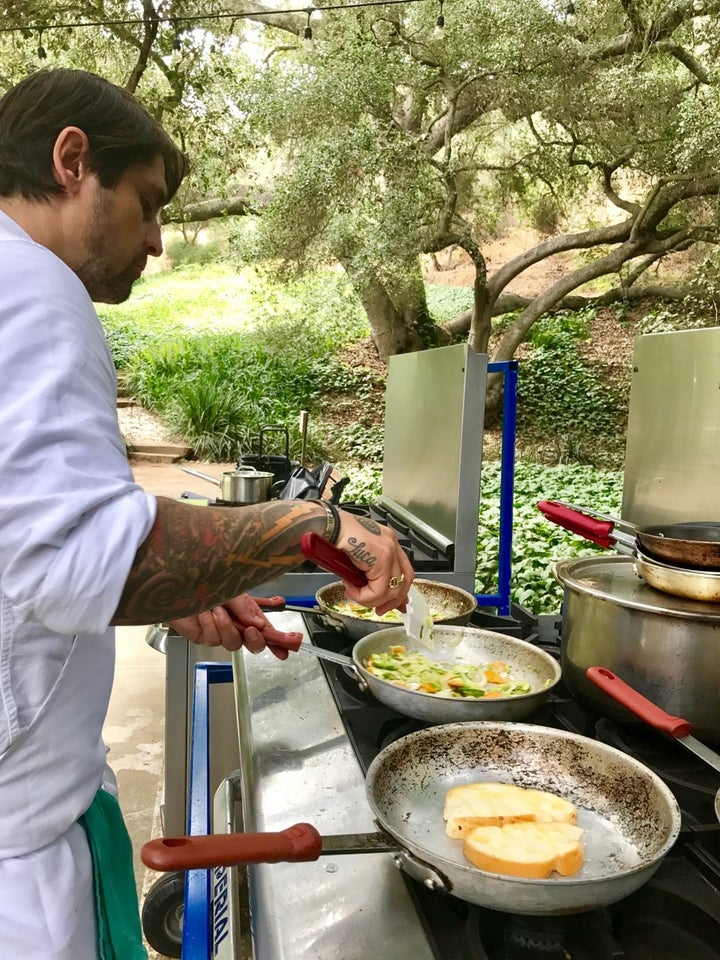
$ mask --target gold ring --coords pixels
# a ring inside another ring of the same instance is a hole
[[[402,573],[399,577],[395,576],[391,577],[389,581],[389,588],[394,590],[401,586],[404,582],[405,578]]]

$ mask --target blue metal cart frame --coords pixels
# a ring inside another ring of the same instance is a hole
[[[211,832],[210,746],[210,688],[212,684],[232,682],[233,668],[230,662],[200,662],[195,664],[190,752],[190,765],[188,811],[188,835],[204,835]],[[183,921],[182,960],[208,960],[211,955],[211,925],[212,917],[211,870],[188,870],[185,876],[185,905]]]

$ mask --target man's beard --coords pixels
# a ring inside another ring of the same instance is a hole
[[[123,302],[128,299],[137,276],[137,268],[135,263],[131,263],[119,274],[112,265],[113,241],[107,211],[108,205],[101,193],[96,198],[90,219],[81,240],[85,258],[74,271],[84,285],[93,302],[115,304]]]

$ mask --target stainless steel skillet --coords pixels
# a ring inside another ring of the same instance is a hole
[[[370,765],[366,781],[366,795],[380,829],[379,833],[322,837],[310,824],[297,824],[273,834],[220,834],[213,836],[166,837],[148,842],[140,852],[144,863],[155,870],[177,870],[235,865],[239,863],[317,860],[322,854],[392,851],[395,864],[431,888],[499,911],[539,915],[576,913],[592,910],[626,897],[649,880],[675,842],[680,828],[680,810],[670,790],[650,769],[618,750],[576,734],[535,725],[495,722],[477,722],[428,727],[385,747]],[[450,787],[481,780],[503,781],[560,794],[578,806],[578,825],[584,829],[585,863],[578,873],[567,878],[554,874],[545,880],[528,880],[481,871],[464,858],[461,841],[447,838],[442,815],[445,797]]]

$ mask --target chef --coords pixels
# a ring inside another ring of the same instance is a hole
[[[349,597],[382,613],[404,602],[414,573],[391,530],[318,501],[276,501],[239,508],[198,509],[188,504],[148,495],[134,483],[116,417],[116,372],[93,303],[125,301],[150,257],[163,252],[157,214],[178,188],[185,172],[184,158],[162,129],[126,91],[84,71],[58,69],[35,72],[0,99],[0,647],[0,959],[11,960],[131,960],[146,956],[141,937],[130,849],[101,735],[113,678],[114,626],[166,621],[193,642],[259,652],[280,638],[247,590],[296,567],[303,560],[298,543],[303,532],[316,532],[336,543],[369,577],[365,588],[346,587]]]

